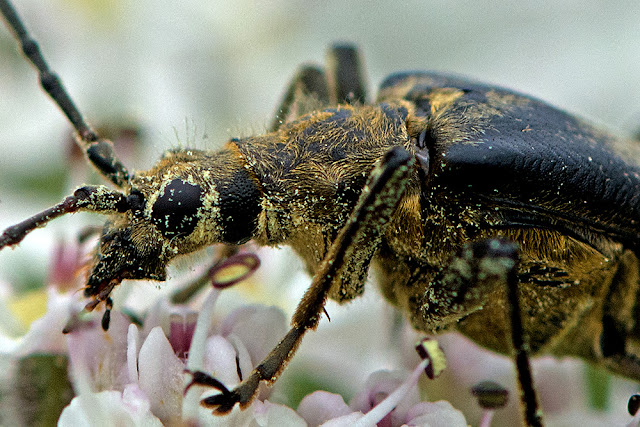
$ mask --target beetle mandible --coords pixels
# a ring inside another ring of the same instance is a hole
[[[630,378],[640,381],[640,363],[632,350],[640,337],[638,312],[640,186],[639,147],[611,136],[539,100],[516,92],[442,73],[408,72],[393,74],[382,83],[375,103],[368,103],[356,49],[346,44],[331,47],[327,67],[303,66],[290,85],[267,134],[232,140],[217,152],[188,149],[168,151],[152,170],[131,173],[117,158],[109,141],[100,138],[85,122],[56,75],[52,73],[8,1],[1,0],[0,9],[30,61],[37,67],[43,86],[72,123],[87,158],[118,191],[103,186],[79,188],[63,202],[8,229],[0,237],[0,248],[18,244],[30,231],[59,216],[80,210],[109,215],[84,291],[90,311],[103,301],[107,307],[102,325],[107,329],[111,290],[125,279],[165,280],[167,265],[175,258],[215,243],[237,245],[252,240],[261,245],[291,245],[315,278],[292,320],[292,329],[265,362],[232,393],[205,403],[222,412],[251,401],[260,380],[274,382],[307,330],[316,327],[327,297],[343,303],[361,295],[370,265],[375,270],[384,296],[406,314],[415,328],[431,334],[455,328],[487,348],[503,353],[511,352],[508,287],[516,287],[522,310],[522,327],[530,354],[574,355]]]

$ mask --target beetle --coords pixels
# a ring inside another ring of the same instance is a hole
[[[500,353],[515,353],[524,391],[532,389],[527,366],[527,354],[574,355],[640,382],[640,364],[634,351],[639,337],[638,314],[640,173],[638,145],[614,137],[542,101],[514,91],[452,75],[433,72],[401,72],[384,79],[375,102],[368,103],[357,51],[352,45],[333,45],[326,67],[302,66],[288,88],[267,134],[230,140],[219,152],[184,149],[169,150],[151,170],[132,172],[117,159],[110,142],[99,137],[87,124],[56,75],[50,69],[8,0],[0,0],[0,9],[28,59],[37,67],[42,85],[72,123],[86,157],[117,190],[102,186],[83,186],[59,204],[5,230],[0,237],[0,249],[18,244],[31,230],[67,213],[86,211],[108,215],[84,291],[89,311],[104,302],[103,328],[108,328],[112,289],[125,279],[165,280],[167,266],[174,258],[216,243],[239,245],[251,240],[263,246],[289,245],[300,255],[314,279],[292,319],[292,329],[262,363],[232,392],[209,378],[197,375],[196,383],[213,385],[223,392],[202,402],[222,414],[237,404],[247,406],[261,381],[275,382],[307,330],[316,328],[327,297],[345,303],[362,294],[369,267],[375,270],[383,295],[403,312],[415,328],[431,334],[456,329],[483,346]],[[534,395],[525,396],[527,423],[538,424]]]

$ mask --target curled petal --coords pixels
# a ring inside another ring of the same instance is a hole
[[[236,358],[236,351],[233,345],[225,338],[219,335],[216,335],[208,338],[206,343],[205,364],[205,370],[224,384],[228,386],[232,386],[236,384],[240,381],[238,374]]]
[[[255,254],[249,253],[240,253],[230,257],[217,266],[213,267],[209,273],[211,280],[213,286],[217,288],[222,289],[233,285],[249,277],[259,267],[260,263],[259,259]]]

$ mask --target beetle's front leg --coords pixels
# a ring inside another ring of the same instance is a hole
[[[330,292],[335,293],[337,288],[346,288],[345,294],[351,293],[351,289],[359,289],[365,278],[371,259],[380,246],[387,226],[405,190],[414,159],[407,151],[400,147],[395,147],[389,151],[372,171],[356,206],[347,221],[330,247],[327,254],[317,270],[312,283],[297,308],[291,321],[292,327],[282,340],[252,372],[234,390],[229,390],[220,382],[201,372],[194,372],[191,385],[202,385],[218,389],[222,393],[202,399],[202,406],[214,409],[215,414],[226,414],[238,403],[245,408],[253,399],[261,381],[275,382],[286,365],[293,356],[304,334],[310,329],[316,329]]]

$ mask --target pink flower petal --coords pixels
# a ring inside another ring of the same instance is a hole
[[[125,384],[129,383],[129,374],[127,364],[127,342],[128,318],[115,310],[112,314],[109,331],[105,332],[97,322],[87,327],[78,327],[66,335],[68,349],[73,371],[82,375],[89,374],[88,378],[82,378],[90,384],[92,390],[122,390]]]
[[[55,245],[50,262],[47,281],[49,285],[59,290],[70,290],[75,288],[81,280],[78,273],[83,266],[84,256],[82,248],[77,241],[65,242],[58,240]]]
[[[345,402],[342,396],[324,391],[316,391],[304,397],[300,403],[297,412],[303,417],[310,427],[318,426],[327,421],[332,419],[351,414],[353,412]]]
[[[465,427],[468,425],[462,412],[455,409],[448,401],[440,401],[436,402],[420,402],[409,409],[406,416],[406,425],[412,426],[447,427]]]
[[[223,336],[233,333],[240,338],[246,347],[251,357],[253,366],[257,365],[271,350],[287,332],[286,318],[282,310],[276,307],[269,307],[258,305],[244,306],[231,313],[224,321],[221,327],[221,332]]]

